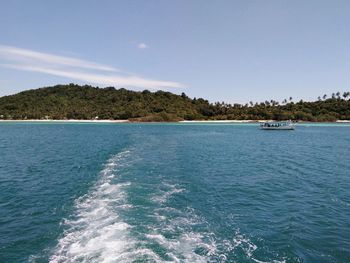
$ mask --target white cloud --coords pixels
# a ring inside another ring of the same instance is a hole
[[[53,69],[35,66],[16,65],[6,64],[0,64],[2,66],[9,68],[28,71],[44,73],[57,76],[73,79],[84,81],[95,84],[101,84],[105,86],[123,86],[138,87],[150,89],[169,88],[179,88],[184,87],[180,83],[141,78],[141,77],[131,75],[127,76],[105,75],[101,74],[89,73],[81,71],[75,71],[60,69]]]
[[[13,69],[27,71],[36,72],[82,81],[86,83],[104,86],[110,86],[129,87],[153,89],[180,88],[184,87],[183,85],[177,82],[166,81],[150,79],[134,75],[128,74],[120,70],[113,67],[85,60],[74,58],[61,56],[13,47],[5,46],[0,46],[0,66]]]
[[[138,46],[139,49],[145,49],[149,47],[144,43],[139,43]]]
[[[30,50],[13,47],[0,45],[0,58],[5,58],[5,59],[17,61],[19,63],[34,62],[39,63],[45,63],[53,65],[69,66],[74,67],[107,71],[112,71],[116,72],[119,71],[118,69],[108,66],[88,61],[80,59],[54,55],[46,53],[38,52]]]

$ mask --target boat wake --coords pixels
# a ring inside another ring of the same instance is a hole
[[[100,178],[87,194],[77,199],[75,203],[75,213],[63,222],[65,229],[49,260],[52,263],[75,262],[209,262],[228,262],[235,258],[244,258],[251,261],[262,262],[254,258],[254,252],[258,248],[250,239],[237,230],[232,232],[232,239],[222,239],[216,235],[208,222],[196,212],[194,208],[179,205],[178,201],[186,194],[186,189],[176,184],[162,180],[158,183],[154,182],[155,189],[149,195],[149,189],[142,189],[138,183],[143,178],[129,178],[122,172],[128,170],[132,160],[130,151],[123,151],[110,159],[100,173]],[[130,202],[132,193],[143,200],[140,204]]]
[[[230,262],[230,259],[237,257],[255,261],[253,255],[257,247],[247,236],[241,234],[239,230],[234,231],[232,240],[223,239],[216,235],[211,229],[210,224],[191,207],[179,208],[174,206],[170,201],[176,195],[186,192],[185,189],[175,184],[167,183],[163,182],[162,189],[159,193],[152,196],[151,200],[158,205],[152,213],[156,220],[151,224],[148,225],[148,230],[144,237],[147,242],[158,251],[165,251],[161,255],[161,259],[156,262]]]
[[[123,160],[129,155],[130,151],[125,151],[116,155],[108,161],[101,173],[99,180],[88,194],[76,200],[76,212],[72,219],[65,220],[64,224],[67,229],[59,240],[56,248],[49,262],[106,262],[117,261],[124,251],[131,249],[134,243],[128,234],[129,225],[121,220],[119,215],[119,211],[131,208],[126,202],[125,188],[129,187],[129,183],[112,183],[117,176],[117,170],[120,165],[123,165]]]

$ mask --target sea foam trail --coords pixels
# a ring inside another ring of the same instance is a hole
[[[176,184],[161,182],[161,189],[149,197],[153,205],[147,207],[145,216],[154,218],[154,221],[146,223],[142,222],[128,224],[127,213],[135,209],[140,209],[140,205],[133,207],[128,201],[128,191],[135,185],[128,182],[118,183],[122,167],[130,165],[130,151],[124,151],[112,157],[106,164],[100,175],[99,179],[87,194],[77,199],[75,203],[75,213],[68,219],[64,221],[65,230],[49,260],[53,263],[80,262],[120,262],[124,263],[133,262],[230,262],[226,257],[237,252],[245,255],[246,258],[258,262],[253,256],[257,246],[246,237],[238,232],[234,234],[233,240],[223,240],[210,230],[208,222],[191,207],[185,207],[181,209],[172,206],[169,201],[178,195],[186,192],[186,189]],[[137,229],[140,225],[145,227],[143,232]]]
[[[135,242],[129,236],[129,228],[131,227],[120,218],[119,212],[130,207],[126,201],[126,194],[125,189],[130,183],[114,183],[113,181],[117,176],[117,171],[118,167],[125,164],[125,160],[130,153],[127,150],[116,155],[109,160],[100,174],[100,178],[88,194],[76,200],[75,206],[76,210],[73,219],[65,220],[64,224],[67,228],[62,237],[58,240],[58,244],[53,254],[50,259],[50,262],[118,262],[118,258],[123,257],[124,252],[131,250]]]
[[[160,262],[238,262],[243,259],[253,262],[263,262],[255,258],[254,255],[258,247],[248,236],[243,234],[237,228],[232,234],[231,239],[224,239],[217,235],[205,218],[199,215],[196,210],[190,207],[185,207],[181,209],[173,207],[169,201],[177,195],[182,193],[186,193],[186,189],[177,184],[163,182],[160,191],[151,197],[151,201],[155,202],[159,206],[153,211],[153,215],[156,219],[156,222],[148,227],[149,231],[145,235],[145,239],[152,244],[156,244],[166,252],[167,259]],[[276,263],[282,263],[286,261],[271,260],[267,262]]]

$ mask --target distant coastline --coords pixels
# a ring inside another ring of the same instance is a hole
[[[268,120],[276,120],[281,121],[285,120],[315,122],[335,122],[339,120],[350,120],[350,92],[336,92],[329,96],[325,94],[316,101],[308,102],[302,100],[294,101],[291,97],[280,102],[272,100],[263,102],[250,102],[245,104],[220,102],[212,103],[202,98],[190,98],[184,93],[179,95],[164,91],[151,92],[147,90],[137,92],[124,89],[115,89],[114,87],[100,88],[86,85],[82,86],[69,84],[24,91],[14,95],[0,97],[0,120],[46,120],[96,122],[139,122],[172,122],[187,121],[214,122],[239,123],[258,122]]]
[[[46,119],[26,119],[20,120],[22,119],[10,120],[1,120],[0,118],[0,123],[9,122],[34,122],[51,123],[49,122],[56,123],[261,123],[265,122],[276,121],[277,120],[185,120],[177,121],[159,122],[155,122],[149,121],[145,122],[143,121],[121,120],[91,120],[69,119],[58,120]],[[350,120],[338,120],[336,121],[330,123],[350,123]],[[294,121],[297,123],[327,123],[327,121],[325,122],[318,122],[298,121]]]
[[[128,123],[131,121],[127,120],[89,120],[71,119],[54,120],[52,119],[29,119],[3,120],[0,119],[0,122],[58,122],[77,123]]]

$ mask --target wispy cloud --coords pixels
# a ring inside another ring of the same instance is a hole
[[[149,48],[147,47],[149,46],[144,43],[139,43],[138,46],[139,49],[144,49]]]
[[[38,52],[30,50],[13,47],[7,46],[0,46],[0,58],[3,58],[14,61],[18,63],[42,63],[49,64],[57,66],[66,66],[82,68],[116,72],[119,71],[118,69],[108,66],[88,61],[80,59],[61,56]]]
[[[0,65],[3,67],[19,70],[36,72],[63,77],[69,79],[79,80],[91,84],[95,84],[103,86],[110,86],[129,87],[153,89],[170,88],[180,88],[185,86],[177,82],[157,80],[145,78],[135,75],[128,74],[116,68],[110,66],[75,58],[45,53],[14,47],[0,45]]]

